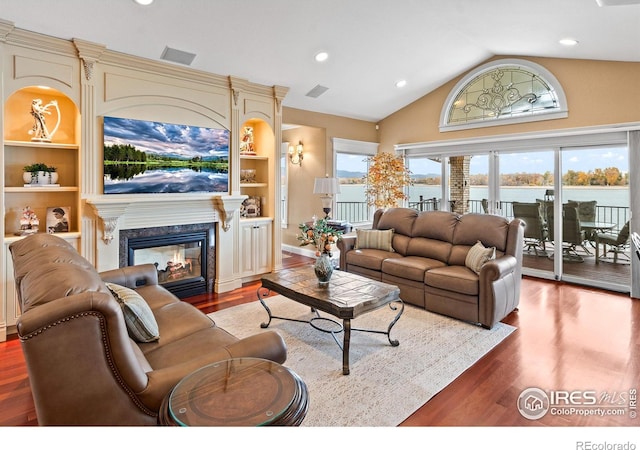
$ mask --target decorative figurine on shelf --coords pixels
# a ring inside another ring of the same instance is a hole
[[[25,235],[37,233],[39,230],[39,220],[36,215],[34,211],[28,206],[23,209],[22,216],[20,219],[20,230],[15,235]]]
[[[248,126],[243,128],[243,135],[240,144],[240,153],[248,155],[256,155],[254,144],[253,127]]]
[[[44,105],[41,99],[33,99],[31,105],[31,114],[34,118],[34,123],[33,127],[29,132],[29,134],[34,136],[30,140],[40,142],[51,142],[51,141],[59,126],[61,119],[61,114],[56,100],[51,100],[48,104]],[[45,114],[50,115],[49,108],[54,108],[57,112],[57,122],[51,133],[47,127],[45,118]]]

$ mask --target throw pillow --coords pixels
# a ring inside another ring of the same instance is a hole
[[[364,230],[356,229],[356,240],[355,249],[377,249],[394,252],[392,244],[394,229],[384,230]]]
[[[153,313],[147,303],[138,293],[133,290],[123,286],[111,283],[105,283],[107,287],[121,306],[128,332],[131,338],[138,342],[142,343],[155,341],[159,339],[159,331],[157,323]]]
[[[486,262],[490,260],[495,259],[495,247],[485,248],[481,242],[477,240],[477,243],[472,246],[467,255],[465,261],[465,266],[472,270],[477,274],[479,274],[482,267]]]

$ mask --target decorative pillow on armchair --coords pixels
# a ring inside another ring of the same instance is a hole
[[[392,244],[394,229],[384,230],[364,230],[356,229],[356,240],[355,249],[377,249],[394,252]]]
[[[469,251],[466,257],[465,262],[466,267],[472,270],[477,274],[479,274],[482,267],[486,262],[490,260],[495,259],[495,247],[485,248],[481,242],[477,240],[477,242]]]
[[[135,291],[126,287],[117,284],[109,283],[105,283],[107,287],[121,306],[130,337],[137,342],[145,343],[154,341],[159,339],[159,329],[153,313],[145,300]]]

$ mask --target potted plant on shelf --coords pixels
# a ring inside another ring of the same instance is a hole
[[[43,163],[35,163],[23,167],[23,179],[26,184],[35,184],[42,185],[55,184],[58,179],[57,167],[49,166]]]
[[[405,165],[403,157],[387,152],[381,152],[366,159],[369,163],[369,168],[368,173],[364,176],[365,192],[368,205],[386,209],[398,206],[398,202],[407,199],[405,188],[413,184],[411,177],[411,173]]]

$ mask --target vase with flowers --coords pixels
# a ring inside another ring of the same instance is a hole
[[[314,265],[314,270],[320,285],[326,285],[329,281],[332,275],[334,268],[333,263],[331,260],[333,246],[337,241],[341,239],[342,231],[336,230],[329,226],[326,219],[318,219],[310,225],[306,224],[300,224],[300,233],[297,238],[300,242],[300,246],[313,245],[315,248],[316,261]]]

